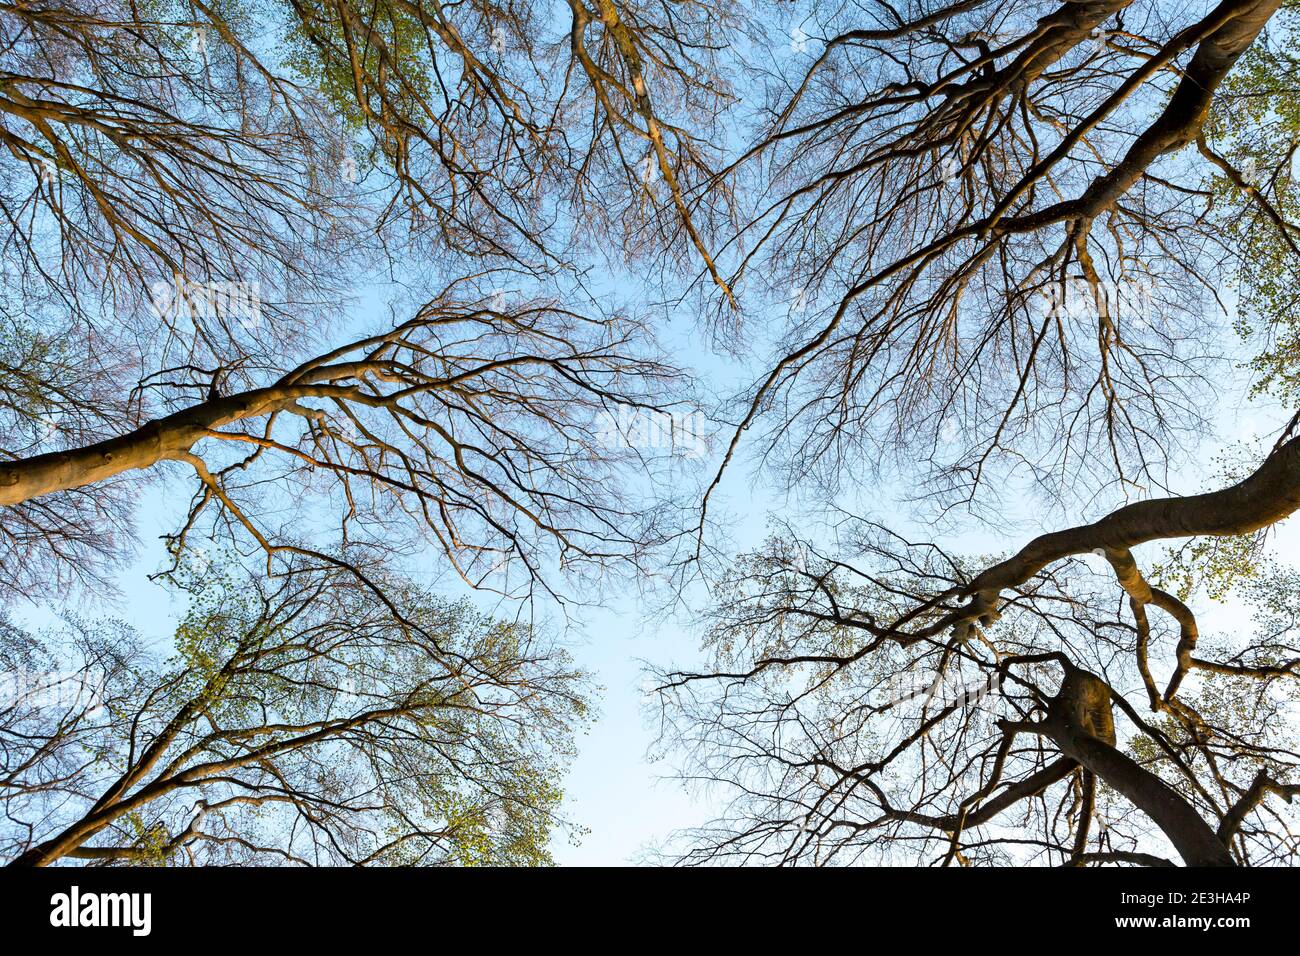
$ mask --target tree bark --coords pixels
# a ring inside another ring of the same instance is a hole
[[[291,401],[278,386],[210,400],[148,423],[129,433],[76,449],[49,453],[0,464],[0,506],[15,505],[45,494],[93,484],[131,470],[147,468],[161,461],[175,459],[188,450],[211,430],[237,420],[266,413]]]
[[[1042,535],[1030,542],[1013,557],[981,572],[964,591],[969,594],[997,591],[1022,584],[1041,569],[1062,558],[1100,548],[1122,551],[1149,541],[1166,538],[1246,534],[1282,520],[1300,508],[1300,438],[1294,438],[1272,453],[1254,473],[1235,485],[1210,493],[1140,501],[1126,506],[1093,523]]]
[[[1116,748],[1109,686],[1095,675],[1073,668],[1067,671],[1058,695],[1053,700],[1043,729],[1067,757],[1076,761],[1121,794],[1152,820],[1169,839],[1188,866],[1236,866],[1228,847],[1189,802],[1158,777]]]

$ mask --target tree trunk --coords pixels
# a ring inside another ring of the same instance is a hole
[[[1228,848],[1191,804],[1159,778],[1116,748],[1109,686],[1094,675],[1078,669],[1069,669],[1057,696],[1052,702],[1044,729],[1065,755],[1075,760],[1129,800],[1162,830],[1188,866],[1236,866]]]
[[[211,430],[240,419],[262,414],[284,403],[287,399],[282,388],[268,388],[208,401],[146,424],[131,432],[77,449],[50,453],[0,464],[0,506],[15,505],[44,494],[92,484],[130,470],[147,468],[161,461],[172,459],[187,451]]]

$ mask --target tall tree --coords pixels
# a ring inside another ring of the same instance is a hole
[[[1192,154],[1227,76],[1280,12],[1277,0],[1182,7],[1121,2],[1023,4],[992,1],[801,7],[793,19],[815,34],[787,47],[767,76],[767,94],[753,143],[732,168],[750,200],[744,226],[729,243],[744,249],[732,276],[733,286],[766,288],[792,318],[767,371],[741,405],[733,451],[746,428],[766,424],[763,448],[793,476],[815,474],[834,490],[859,464],[901,471],[941,507],[985,501],[984,484],[1026,477],[1046,494],[1088,497],[1111,488],[1168,489],[1168,458],[1204,429],[1207,385],[1223,352],[1214,290],[1230,280],[1249,252],[1224,234],[1216,208],[1218,165]],[[1256,169],[1273,190],[1291,191],[1287,153]]]
[[[1293,158],[1300,139],[1284,90],[1294,90],[1291,5],[1245,0],[1189,6],[1111,2],[1031,5],[981,2],[800,6],[796,39],[777,63],[754,143],[732,169],[755,195],[732,287],[745,294],[745,278],[795,300],[788,337],[742,403],[728,462],[751,426],[765,427],[761,453],[801,486],[812,476],[831,492],[860,492],[864,479],[900,479],[916,518],[973,510],[1003,536],[1025,513],[1007,498],[1046,503],[1035,515],[1101,511],[1099,519],[1039,535],[1009,558],[962,557],[897,522],[845,520],[829,546],[788,530],[738,562],[711,595],[708,667],[660,673],[665,743],[682,747],[688,778],[722,785],[726,807],[716,823],[684,835],[683,862],[872,862],[1234,865],[1295,861],[1296,753],[1285,714],[1296,691],[1292,571],[1264,572],[1262,532],[1300,507],[1300,452],[1294,418],[1233,484],[1194,496],[1169,468],[1209,430],[1234,323],[1261,345],[1258,386],[1289,397],[1296,236]],[[1239,647],[1202,641],[1189,593],[1207,578],[1218,592],[1237,584],[1261,609],[1257,631]],[[1139,546],[1183,542],[1154,584]]]
[[[612,469],[655,456],[606,435],[609,420],[689,410],[682,376],[658,354],[642,314],[596,294],[583,276],[595,247],[611,259],[672,249],[687,234],[709,264],[683,195],[708,169],[707,117],[724,101],[710,39],[722,13],[706,6],[680,17],[662,9],[571,8],[572,27],[555,32],[550,5],[335,4],[81,4],[5,8],[6,217],[12,281],[0,362],[1,547],[17,560],[0,585],[18,594],[48,579],[102,586],[128,547],[135,496],[164,462],[184,462],[198,488],[189,520],[173,539],[179,549],[198,519],[268,551],[307,545],[265,518],[279,493],[296,506],[295,530],[309,501],[334,511],[334,531],[320,553],[345,542],[403,549],[431,542],[471,584],[505,569],[511,594],[533,589],[544,566],[594,567],[632,560],[669,535],[651,498],[634,507],[609,479]],[[390,320],[357,319],[349,306],[386,274],[401,273]],[[654,89],[673,105],[655,105],[643,63],[656,63]]]
[[[1243,585],[1257,612],[1253,634],[1204,640],[1186,597],[1149,581],[1132,549],[1155,540],[1247,535],[1300,509],[1300,439],[1292,438],[1242,482],[1204,495],[1139,501],[1086,525],[1041,535],[1001,562],[959,558],[933,543],[911,541],[874,522],[851,523],[840,552],[823,553],[788,532],[738,563],[717,596],[709,638],[714,670],[663,672],[659,689],[669,738],[686,749],[690,777],[731,789],[728,812],[715,826],[696,832],[682,859],[697,862],[919,862],[1171,865],[1170,851],[1188,865],[1293,864],[1300,850],[1295,815],[1286,807],[1300,791],[1289,706],[1300,689],[1300,649],[1292,633],[1300,603],[1294,569],[1252,570]]]
[[[131,627],[120,622],[76,620],[42,635],[6,624],[0,632],[0,661],[41,678],[8,688],[0,718],[4,816],[0,852],[16,865],[45,866],[66,858],[95,864],[168,865],[228,863],[537,865],[549,862],[548,838],[558,829],[559,776],[586,710],[587,679],[530,627],[484,617],[467,602],[452,603],[400,581],[385,582],[394,606],[381,604],[350,575],[297,562],[269,583],[260,576],[183,572],[175,576],[189,602],[175,635],[175,653],[160,658]]]
[[[665,450],[628,440],[637,421],[690,410],[685,377],[660,355],[640,303],[630,310],[587,276],[594,263],[677,254],[680,239],[717,279],[687,199],[719,149],[710,121],[725,100],[715,38],[726,5],[673,8],[534,4],[346,3],[58,0],[0,7],[0,202],[6,279],[0,327],[0,601],[111,590],[128,556],[142,492],[179,505],[168,574],[223,553],[240,569],[257,555],[267,574],[177,634],[178,660],[152,661],[124,626],[82,636],[83,668],[108,666],[108,702],[100,709],[49,712],[20,697],[5,713],[9,816],[6,851],[22,861],[287,858],[302,862],[541,862],[557,795],[555,777],[579,703],[575,676],[554,663],[523,625],[498,625],[410,590],[399,569],[458,573],[468,584],[517,597],[567,595],[583,574],[644,570],[647,552],[673,538],[674,479],[651,483]],[[40,638],[8,628],[13,666],[26,673],[54,652]]]
[[[1258,389],[1294,398],[1296,222],[1293,3],[1277,0],[1168,3],[970,0],[768,5],[390,0],[365,5],[286,2],[1,8],[7,218],[14,275],[0,329],[0,531],[9,593],[70,579],[99,584],[128,548],[134,496],[145,479],[181,470],[195,493],[170,542],[178,567],[205,536],[263,555],[273,576],[290,560],[345,573],[387,614],[399,607],[391,565],[431,545],[470,583],[520,595],[555,592],[552,573],[647,567],[656,546],[677,540],[673,493],[687,488],[606,427],[612,417],[678,410],[690,383],[655,348],[648,308],[623,309],[593,275],[637,274],[633,297],[712,308],[718,343],[746,357],[754,341],[775,343],[735,405],[731,438],[699,511],[695,556],[710,542],[713,494],[752,431],[759,455],[787,485],[834,494],[897,477],[917,519],[972,511],[1004,532],[1021,496],[1073,531],[1045,533],[1010,560],[963,559],[877,529],[792,572],[783,544],[721,581],[716,670],[666,679],[667,712],[709,775],[742,783],[741,816],[708,835],[699,854],[768,853],[795,826],[794,858],[847,831],[846,852],[875,852],[914,839],[945,861],[999,861],[1010,844],[969,837],[1005,808],[1069,792],[1029,852],[1057,862],[1166,860],[1159,834],[1188,862],[1269,862],[1291,852],[1275,797],[1291,797],[1290,753],[1261,731],[1294,676],[1288,644],[1263,636],[1242,655],[1200,654],[1189,597],[1150,584],[1134,547],[1191,537],[1189,575],[1258,565],[1258,532],[1295,510],[1295,419],[1235,486],[1189,498],[1177,470],[1210,426],[1235,324],[1254,347]],[[959,706],[888,725],[893,705],[863,704],[844,688],[927,666],[941,679],[960,663],[1018,709],[993,729]],[[354,322],[339,293],[385,273],[403,287],[389,320]],[[807,748],[813,783],[784,780],[784,744],[755,736],[793,715],[799,732],[850,756]],[[784,812],[816,789],[871,797]],[[1081,572],[1079,556],[1097,549],[1112,571],[1104,587]],[[788,709],[788,682],[808,678],[815,713]],[[1091,824],[1100,805],[1126,819],[1121,841]],[[1157,647],[1166,617],[1180,632],[1160,680]],[[277,45],[250,41],[255,26],[272,29]],[[1223,703],[1243,683],[1254,704]]]

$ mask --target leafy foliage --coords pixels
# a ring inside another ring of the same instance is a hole
[[[1211,180],[1218,222],[1229,238],[1235,257],[1239,333],[1259,351],[1248,363],[1256,376],[1256,393],[1269,392],[1289,402],[1300,395],[1300,180],[1300,57],[1295,44],[1300,18],[1300,5],[1291,2],[1273,21],[1269,38],[1250,46],[1226,81],[1221,95],[1215,99],[1207,132],[1237,173],[1229,176],[1221,170]]]
[[[450,602],[400,581],[388,582],[401,604],[385,610],[339,575],[301,573],[271,588],[229,572],[201,577],[178,574],[175,582],[190,599],[168,656],[150,653],[139,634],[120,622],[84,622],[38,636],[7,628],[9,659],[64,659],[71,670],[97,676],[104,699],[64,712],[19,699],[0,723],[11,787],[4,792],[8,825],[0,852],[11,856],[92,821],[74,853],[111,863],[261,862],[507,865],[549,864],[549,840],[558,827],[562,771],[573,752],[572,733],[588,716],[584,676],[525,624],[491,619],[466,601]],[[42,739],[52,755],[30,767],[24,757]]]

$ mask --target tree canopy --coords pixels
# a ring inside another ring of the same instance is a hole
[[[4,855],[17,862],[544,863],[560,819],[561,775],[588,707],[587,675],[567,660],[548,624],[634,584],[703,625],[703,659],[655,671],[662,747],[724,806],[714,823],[678,836],[679,862],[866,862],[1233,865],[1295,862],[1296,571],[1271,550],[1272,530],[1300,506],[1298,70],[1293,0],[926,0],[767,4],[736,0],[378,0],[54,0],[0,5],[0,258],[0,601],[53,600],[64,623],[42,630],[11,614],[1,644],[9,670],[99,688],[93,700],[16,693],[0,709]],[[118,595],[145,511],[171,520],[156,577],[188,608],[175,634],[153,647],[136,622],[74,609]],[[769,541],[733,555],[728,478],[786,494]],[[1236,636],[1201,633],[1202,609],[1225,596],[1256,615]],[[1233,439],[1234,395],[1269,421],[1268,434],[1210,459]],[[972,528],[996,542],[985,552],[961,542]]]

